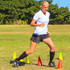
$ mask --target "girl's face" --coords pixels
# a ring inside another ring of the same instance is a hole
[[[48,9],[49,5],[47,4],[43,4],[42,9],[43,13],[46,13]]]

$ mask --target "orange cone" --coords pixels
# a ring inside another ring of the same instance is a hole
[[[62,69],[63,68],[62,65],[60,58],[58,64],[58,69]]]
[[[38,60],[38,66],[42,65],[42,63],[39,55]]]

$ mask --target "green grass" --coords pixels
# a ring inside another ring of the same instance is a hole
[[[47,66],[47,65],[49,61],[49,48],[46,44],[42,43],[39,43],[36,48],[34,53],[28,56],[29,58],[30,64],[25,64],[24,66],[20,66],[17,68],[13,68],[12,65],[14,64],[10,64],[10,60],[13,60],[12,56],[13,57],[14,50],[16,53],[17,57],[24,51],[28,50],[30,45],[30,39],[34,30],[34,29],[35,28],[28,25],[23,26],[25,25],[0,25],[0,70],[37,70],[35,69],[40,70],[56,70],[56,69],[48,67]],[[54,43],[56,48],[56,52],[54,60],[57,66],[58,66],[58,60],[60,52],[62,52],[63,60],[62,59],[63,70],[70,70],[70,59],[69,61],[70,55],[70,25],[49,25],[48,28],[51,34],[50,38],[52,39]],[[40,56],[43,64],[43,66],[37,66],[38,60],[38,56]],[[25,59],[24,60],[25,62]]]

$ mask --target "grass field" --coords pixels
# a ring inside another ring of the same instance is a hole
[[[0,25],[0,70],[56,70],[56,69],[48,67],[47,67],[49,60],[49,47],[45,44],[43,42],[38,44],[36,48],[34,53],[28,56],[30,63],[31,64],[25,64],[24,66],[20,66],[17,68],[12,67],[13,64],[10,64],[10,60],[13,60],[12,56],[13,57],[14,50],[16,52],[17,58],[23,51],[27,51],[25,50],[29,49],[30,43],[30,39],[34,29],[35,28],[28,25],[23,26],[25,25]],[[54,60],[56,64],[57,66],[58,64],[58,60],[60,52],[62,52],[63,59],[62,61],[63,69],[61,70],[70,70],[70,25],[49,25],[48,28],[51,34],[51,36],[50,36],[54,43],[56,48],[56,52]],[[43,66],[37,66],[38,60],[38,56],[40,56],[43,64]],[[25,59],[24,60],[25,62]]]

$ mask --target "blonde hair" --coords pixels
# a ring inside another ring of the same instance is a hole
[[[41,4],[41,6],[40,7],[41,9],[44,4],[48,4],[48,5],[50,4],[46,1],[42,1]]]

